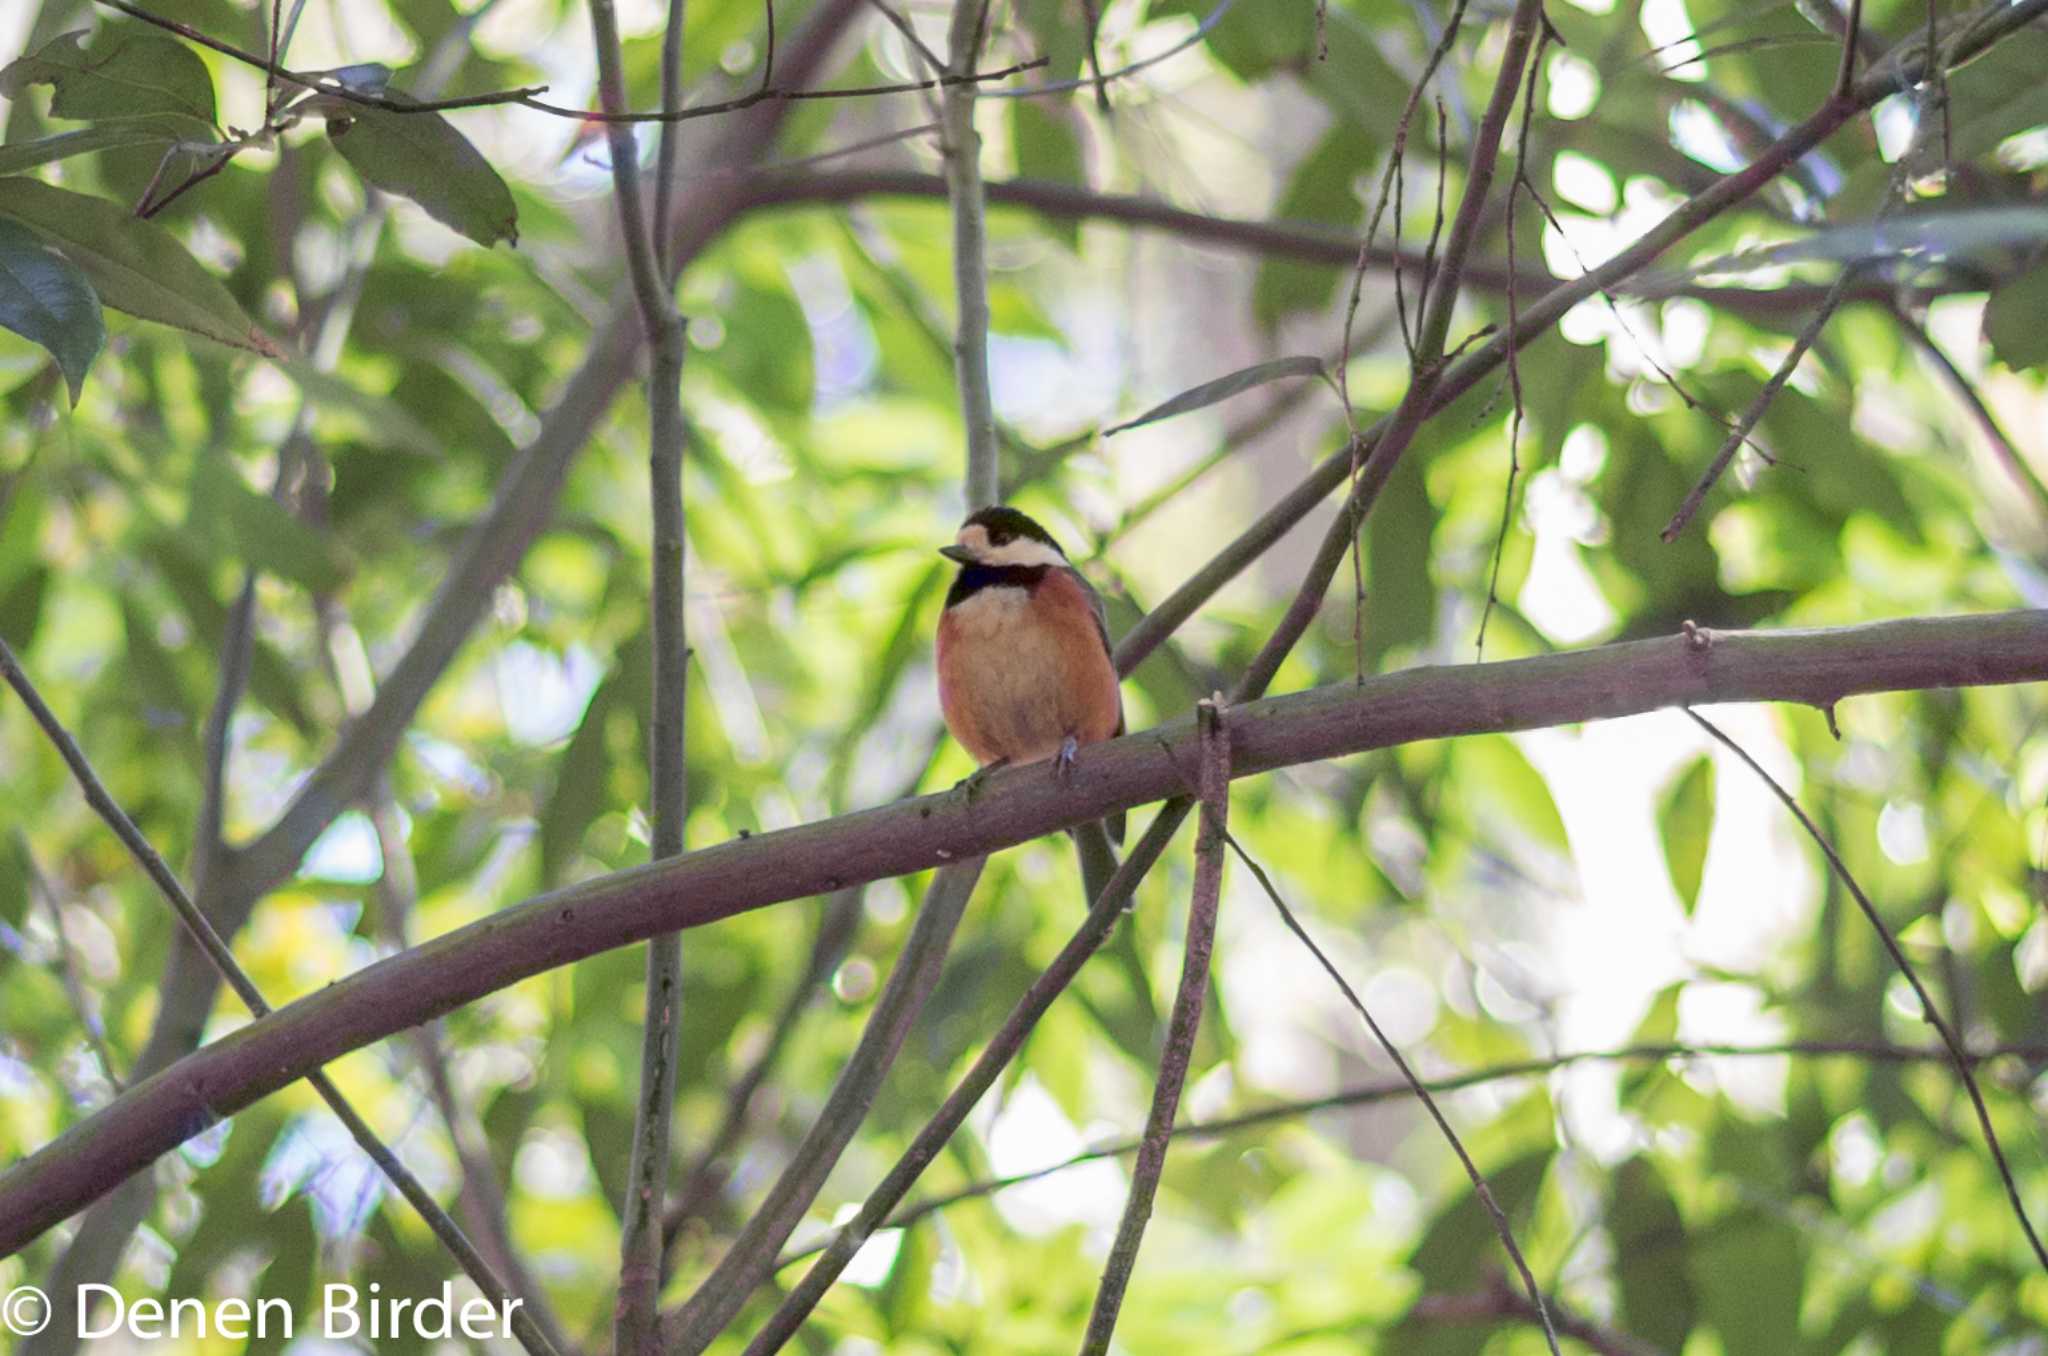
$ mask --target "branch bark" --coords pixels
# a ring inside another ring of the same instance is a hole
[[[649,729],[651,858],[658,862],[683,852],[687,809],[685,715],[688,652],[684,602],[685,530],[682,485],[685,427],[679,399],[686,338],[673,293],[673,272],[659,261],[658,237],[644,210],[637,136],[632,126],[616,121],[607,125],[615,193],[629,279],[650,354],[647,387],[652,568],[649,627],[653,651]],[[645,962],[642,1046],[629,1172],[621,1207],[620,1269],[614,1321],[614,1347],[620,1356],[640,1356],[658,1349],[657,1317],[663,1253],[662,1215],[667,1201],[681,1024],[682,958],[679,933],[649,938]],[[590,0],[601,104],[610,115],[626,111],[624,62],[612,0]],[[681,0],[672,0],[664,37],[662,62],[664,111],[680,104]],[[661,124],[655,199],[657,220],[665,225],[672,206],[677,124]]]
[[[995,773],[971,803],[945,793],[734,841],[541,896],[368,967],[235,1032],[143,1082],[0,1176],[0,1256],[18,1249],[190,1135],[345,1053],[538,973],[665,931],[699,926],[755,908],[960,861],[1182,791],[1181,767],[1194,759],[1192,728],[1185,721],[1083,750],[1071,782],[1060,786],[1030,767]],[[1400,743],[1609,718],[1671,706],[1736,701],[1790,701],[1825,707],[1850,696],[1878,691],[2048,681],[2048,611],[2037,610],[1810,631],[1716,632],[1695,627],[1689,634],[1492,664],[1423,668],[1233,707],[1233,776],[1243,776]]]
[[[1225,715],[1220,698],[1199,704],[1196,715],[1200,750],[1200,800],[1202,812],[1195,851],[1195,868],[1185,940],[1183,967],[1170,1017],[1155,1088],[1124,1211],[1105,1268],[1081,1350],[1084,1356],[1106,1356],[1155,1200],[1206,999],[1225,859],[1231,752]]]
[[[987,286],[985,210],[980,165],[981,140],[973,122],[977,90],[973,80],[988,0],[956,0],[949,28],[948,67],[954,77],[967,77],[945,88],[942,98],[942,145],[946,186],[953,218],[953,261],[957,312],[953,352],[966,435],[966,499],[969,512],[1001,501],[1001,488],[987,354],[990,315]]]
[[[1057,181],[1020,178],[983,182],[984,197],[991,204],[1024,208],[1054,220],[1095,220],[1148,229],[1238,253],[1346,269],[1357,266],[1363,239],[1310,223],[1225,217],[1191,210],[1156,199],[1100,191]],[[733,190],[748,211],[848,204],[874,198],[937,199],[947,196],[944,177],[910,169],[854,168],[839,170],[767,169],[738,181]],[[1829,292],[1826,284],[1791,283],[1770,288],[1688,283],[1651,286],[1629,293],[1651,301],[1683,296],[1750,318],[1773,319],[1808,314]],[[1364,253],[1368,270],[1420,274],[1423,262],[1421,252],[1376,246]],[[1510,271],[1505,260],[1468,261],[1465,284],[1493,293],[1506,294]],[[1848,290],[1845,302],[1889,304],[1899,295],[1897,287],[1871,277],[1859,277]],[[1513,270],[1518,288],[1552,288],[1561,282],[1539,259],[1520,259]],[[1980,279],[1918,285],[1910,294],[1917,299],[1985,290]]]

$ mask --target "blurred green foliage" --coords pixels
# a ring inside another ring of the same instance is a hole
[[[259,73],[74,2],[10,13],[0,264],[75,303],[81,276],[110,311],[105,345],[0,295],[0,635],[20,653],[126,808],[175,863],[188,864],[201,803],[201,732],[243,573],[259,571],[253,672],[230,731],[229,838],[260,832],[404,649],[466,526],[482,512],[622,294],[603,138],[529,110],[316,112],[138,221],[131,214],[263,112]],[[1367,664],[1469,661],[1493,581],[1487,658],[1703,626],[1812,625],[2048,603],[2040,232],[1871,276],[1945,292],[1923,319],[2033,465],[2028,490],[1882,300],[1841,312],[1700,519],[1669,546],[1657,534],[1808,312],[1773,292],[1830,276],[1810,264],[1741,280],[1751,293],[1587,303],[1521,356],[1514,378],[1490,380],[1428,424],[1385,492],[1362,547]],[[1426,1074],[1638,1042],[1926,1041],[1878,941],[1772,802],[1686,725],[1647,719],[1627,728],[1406,747],[1238,785],[1231,820]],[[946,786],[969,767],[941,737],[928,660],[960,476],[944,199],[840,198],[740,212],[686,268],[692,846]],[[1805,1057],[1580,1065],[1446,1097],[1539,1279],[1576,1313],[1672,1354],[2037,1351],[2048,1299],[1956,1083],[1940,1062]],[[400,939],[368,819],[347,813],[235,939],[273,1003],[534,893],[644,861],[648,539],[642,408],[626,397],[572,465],[559,508],[425,705],[389,775],[419,893]],[[1018,503],[1051,524],[1129,625],[1346,435],[1339,408],[1318,388],[1139,523],[1121,516],[1287,394],[1270,384],[1103,443],[1092,432],[1257,362],[1336,351],[1347,271],[1002,206],[992,210],[993,362]],[[1128,1352],[1537,1352],[1526,1322],[1445,1322],[1427,1298],[1489,1292],[1505,1267],[1488,1222],[1434,1128],[1400,1098],[1282,1118],[1176,1146],[1118,1340]],[[2048,1217],[2039,1109],[2048,964],[2048,703],[2024,688],[1857,699],[1837,714],[1759,714],[1738,730],[1819,819],[1973,1044],[2035,1043],[1982,1071],[2025,1200]],[[1441,7],[1382,0],[1238,2],[1184,51],[1108,88],[980,102],[990,170],[1334,233],[1360,229]],[[1826,96],[1839,50],[1792,5],[1559,3],[1523,171],[1559,214],[1569,246],[1526,193],[1513,210],[1522,263],[1597,258]],[[0,707],[0,1163],[33,1150],[104,1102],[151,1036],[173,925],[15,702]],[[607,1332],[642,1007],[638,956],[619,952],[535,979],[448,1016],[439,1035],[506,1191],[512,1233],[573,1334]],[[332,1280],[412,1291],[453,1268],[297,1086],[158,1165],[159,1199],[117,1273],[127,1293],[305,1296]],[[1099,1162],[947,1208],[878,1241],[814,1319],[812,1351],[1035,1352],[1069,1347],[1087,1312],[1124,1168]],[[1178,953],[1188,854],[1176,849],[991,1100],[927,1176],[931,1193],[1045,1164],[1140,1125]],[[801,1242],[866,1193],[1080,917],[1070,857],[1049,841],[992,862],[938,989]],[[1387,1067],[1236,873],[1186,1116],[1198,1121],[1383,1080]],[[311,3],[289,58],[302,70],[378,60],[406,90],[452,41],[451,95],[545,82],[566,103],[589,95],[586,15],[569,0],[506,4],[470,31],[444,0]],[[854,1040],[923,885],[869,886],[857,935],[771,1069],[715,1206],[684,1233],[671,1300],[685,1295],[808,1126]],[[755,912],[688,936],[678,1154],[692,1160],[798,978],[822,907],[813,901]],[[1954,75],[1944,127],[1957,164],[1912,183],[1913,207],[2041,209],[2048,140],[2039,23]],[[1690,240],[1668,267],[1869,220],[1912,104],[1903,94]],[[1133,728],[1176,716],[1238,672],[1277,618],[1306,556],[1292,540],[1223,593],[1127,686]],[[1381,241],[1424,250],[1494,73],[1497,7],[1477,6],[1410,136],[1403,198]],[[449,1197],[459,1168],[407,1041],[331,1069],[406,1161]],[[1399,400],[1416,277],[1369,274],[1349,388],[1368,418]],[[689,4],[686,77],[705,99],[746,91],[763,73],[759,4]],[[796,104],[768,159],[798,162],[928,121],[920,95]],[[1051,60],[1024,82],[1085,73],[1081,3],[1032,0],[995,12],[995,53]],[[1104,0],[1101,63],[1114,71],[1217,18],[1198,0]],[[1355,666],[1350,569],[1279,684],[1346,682]],[[893,28],[864,11],[825,83],[915,80],[923,69]],[[626,44],[636,106],[658,98],[658,40],[643,6]],[[251,6],[206,0],[177,17],[235,42],[261,30]],[[1918,32],[1919,6],[1870,0],[1863,22],[1883,47]],[[67,1239],[51,1235],[0,1267],[0,1288],[45,1276]],[[933,170],[929,136],[868,148],[853,163]],[[1508,320],[1504,291],[1478,279],[1453,334]],[[686,201],[732,193],[733,167],[694,165]],[[1474,265],[1505,276],[1505,218],[1494,214]],[[841,159],[787,171],[829,187]]]

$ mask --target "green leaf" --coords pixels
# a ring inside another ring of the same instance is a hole
[[[1355,231],[1363,215],[1363,203],[1354,187],[1378,157],[1378,139],[1349,122],[1340,119],[1296,168],[1274,214],[1280,220],[1303,223],[1320,223]],[[1252,293],[1254,314],[1261,326],[1270,329],[1288,312],[1327,306],[1344,277],[1344,270],[1283,259],[1271,259],[1260,265]]]
[[[566,868],[581,846],[586,831],[605,809],[610,797],[612,759],[608,729],[613,711],[619,707],[620,684],[614,679],[601,684],[586,707],[582,721],[560,755],[554,787],[540,815],[539,824],[543,886],[550,889],[562,882]]]
[[[1084,184],[1085,176],[1081,150],[1072,122],[1031,99],[1010,100],[1012,146],[1019,176],[1065,184]],[[1081,223],[1077,217],[1046,218],[1045,227],[1060,236],[1071,249],[1078,246]]]
[[[1692,762],[1659,799],[1657,818],[1667,869],[1674,888],[1688,917],[1696,906],[1715,813],[1715,777],[1713,761],[1703,755]]]
[[[173,121],[159,117],[116,119],[38,139],[0,147],[0,174],[10,174],[98,150],[154,145],[168,148],[173,142],[200,138],[180,136]],[[204,139],[211,145],[211,136]]]
[[[1311,355],[1297,355],[1253,365],[1212,380],[1174,396],[1133,419],[1104,429],[1103,437],[1208,406],[1259,386],[1283,379],[1314,376],[1329,382],[1331,378],[1322,359]]]
[[[65,257],[24,226],[0,218],[0,325],[48,349],[64,374],[74,407],[80,395],[85,375],[106,340],[100,303],[85,275]]]
[[[217,458],[208,458],[193,479],[191,528],[202,537],[226,534],[236,554],[250,566],[294,581],[315,592],[337,589],[349,576],[348,564],[331,538],[303,522],[276,501],[252,489]]]
[[[90,120],[169,112],[194,121],[196,131],[215,125],[215,100],[211,75],[200,56],[183,43],[138,25],[110,24],[99,29],[87,46],[84,31],[63,34],[0,71],[0,92],[15,98],[27,85],[48,84],[55,88],[50,112],[58,118]]]
[[[278,363],[309,401],[324,408],[345,411],[359,418],[367,432],[386,446],[420,456],[438,458],[446,451],[446,443],[409,411],[394,400],[363,391],[348,380],[306,362],[284,359]]]
[[[1746,1211],[1722,1220],[1703,1233],[1694,1233],[1686,1263],[1702,1297],[1702,1317],[1719,1331],[1723,1350],[1733,1353],[1793,1350],[1798,1338],[1804,1286],[1804,1248],[1797,1226],[1778,1215]]]
[[[1409,1264],[1426,1281],[1429,1292],[1453,1292],[1469,1288],[1505,1264],[1495,1224],[1476,1192],[1461,1179],[1447,1208],[1429,1225]],[[1525,1224],[1551,1159],[1551,1150],[1543,1149],[1486,1174],[1491,1193],[1513,1229]]]
[[[1460,802],[1476,827],[1487,833],[1507,827],[1529,836],[1532,841],[1562,854],[1570,854],[1570,842],[1554,799],[1542,775],[1507,735],[1491,734],[1460,740],[1453,746],[1451,766]]]
[[[1426,647],[1436,633],[1438,592],[1433,576],[1431,542],[1439,516],[1429,492],[1420,458],[1404,457],[1396,464],[1383,489],[1379,509],[1369,523],[1363,548],[1367,554],[1368,590],[1364,605],[1364,629],[1367,667],[1375,669],[1391,650],[1401,646]]]
[[[1607,1224],[1616,1252],[1615,1269],[1624,1328],[1660,1350],[1681,1351],[1696,1320],[1698,1301],[1686,1264],[1687,1242],[1680,1212],[1662,1175],[1649,1159],[1639,1156],[1624,1163],[1615,1175],[1614,1194],[1609,1204]]]
[[[1983,323],[1984,334],[2000,362],[2017,371],[2048,363],[2048,326],[2042,323],[2048,315],[2048,262],[1995,289],[1986,307]]]
[[[175,236],[106,199],[61,189],[24,177],[0,178],[0,217],[24,224],[57,244],[68,258],[82,270],[105,306],[268,356],[279,356],[278,347],[252,323],[228,289],[199,263]]]
[[[328,133],[337,150],[369,186],[413,200],[433,218],[488,248],[501,239],[517,244],[517,209],[509,188],[476,148],[440,114],[431,112],[398,112],[358,105],[337,106],[331,101],[320,101],[329,114]]]

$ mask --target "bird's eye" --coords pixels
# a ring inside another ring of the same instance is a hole
[[[1013,539],[1013,535],[1005,531],[997,531],[990,535],[991,545],[1000,546],[1010,543]]]

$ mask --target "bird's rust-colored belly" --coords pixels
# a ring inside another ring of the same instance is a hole
[[[1081,745],[1111,738],[1120,720],[1120,699],[1115,675],[1084,597],[1070,581],[1048,579],[1037,591],[1006,587],[987,588],[946,612],[939,627],[937,649],[942,709],[950,731],[979,762],[1028,762],[1053,756],[1070,734]]]

